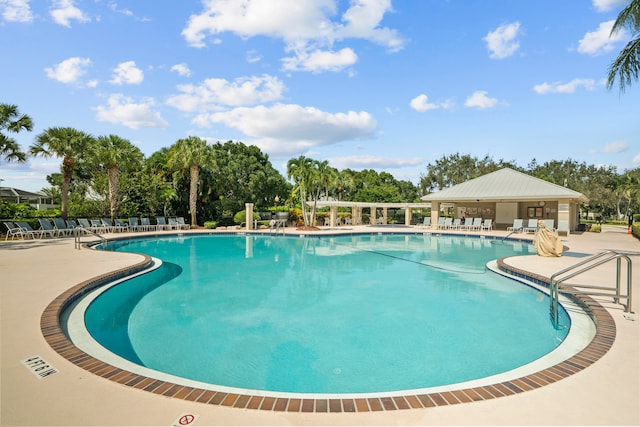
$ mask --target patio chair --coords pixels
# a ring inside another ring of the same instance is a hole
[[[70,234],[75,235],[73,236],[78,235],[81,233],[81,229],[77,227],[79,226],[78,225],[75,220],[71,219],[72,220],[66,220],[67,228],[68,229],[70,230]]]
[[[183,217],[177,217],[176,219],[179,229],[190,229],[190,225],[186,223]]]
[[[103,224],[101,220],[97,219],[90,221],[90,229],[96,233],[108,232],[108,228]]]
[[[555,231],[555,226],[554,228],[555,223],[554,219],[545,219],[545,226],[547,229]]]
[[[567,220],[559,220],[558,222],[558,226],[556,230],[557,234],[564,233],[565,233],[568,237],[570,232],[569,227],[569,221]]]
[[[165,217],[164,217],[158,216],[160,217],[156,217],[156,229],[159,230],[169,230],[170,228],[169,224],[166,221]]]
[[[109,218],[101,218],[100,220],[103,228],[104,228],[106,232],[112,232],[116,231],[116,228],[113,223]]]
[[[481,232],[483,230],[491,231],[492,229],[492,219],[485,219],[482,224],[480,228]]]
[[[523,227],[523,221],[525,220],[521,219],[518,218],[513,220],[513,225],[509,227],[507,227],[507,231],[517,232],[522,231]]]
[[[42,230],[42,238],[46,234],[50,235],[51,237],[55,237],[56,235],[60,235],[58,230],[54,228],[49,220],[47,219],[39,218],[38,221],[40,225],[40,229]]]
[[[16,222],[16,225],[22,229],[23,235],[25,235],[28,237],[33,237],[33,238],[37,237],[42,238],[43,234],[42,230],[34,230],[29,223],[25,222]]]
[[[426,216],[423,220],[422,227],[429,228],[431,228],[431,217]]]
[[[471,228],[473,230],[479,230],[480,232],[482,225],[482,218],[478,218],[473,218],[473,220]]]
[[[116,231],[121,232],[129,231],[129,225],[124,222],[123,220],[119,219],[115,219],[114,228]]]
[[[89,229],[91,228],[91,224],[90,224],[88,219],[84,218],[79,218],[78,221],[79,226],[83,228]]]
[[[465,218],[465,220],[464,224],[462,224],[460,228],[462,229],[471,230],[471,229],[473,225],[473,218]]]
[[[141,217],[140,222],[140,226],[143,231],[151,231],[153,227],[155,229],[151,224],[149,218],[145,217]]]
[[[54,218],[53,221],[54,228],[57,230],[59,236],[67,236],[71,235],[72,231],[69,227],[68,229],[67,223],[61,218]]]
[[[19,237],[22,239],[24,238],[23,231],[22,233],[22,228],[19,227],[12,222],[5,222],[3,223],[7,229],[7,233],[5,239],[5,241],[9,239],[10,236],[12,241],[15,237]]]
[[[440,217],[438,218],[437,229],[443,229],[445,225],[446,218],[442,217]]]
[[[523,231],[527,233],[534,233],[537,229],[537,223],[538,219],[536,218],[529,218],[528,221],[527,226],[523,228]]]
[[[444,223],[442,228],[446,229],[450,229],[452,225],[453,221],[453,219],[449,217],[447,217],[446,219],[445,217]]]
[[[137,217],[129,217],[128,220],[129,229],[132,231],[139,231],[143,230],[143,227],[139,222]]]
[[[449,228],[459,230],[462,224],[461,223],[461,218],[455,218],[453,221],[453,222]]]
[[[168,229],[171,230],[178,230],[179,228],[177,221],[178,220],[174,217],[169,217],[168,220]]]

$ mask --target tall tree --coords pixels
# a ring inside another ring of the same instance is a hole
[[[16,161],[21,163],[26,161],[26,154],[21,150],[19,145],[15,139],[4,134],[3,130],[14,133],[18,133],[23,130],[31,131],[33,127],[33,121],[27,114],[20,114],[17,106],[10,104],[0,104],[0,157],[4,157],[7,162]]]
[[[193,136],[187,138],[178,140],[169,150],[167,160],[170,168],[189,172],[190,187],[189,196],[189,206],[191,217],[191,225],[197,226],[197,217],[196,212],[197,206],[199,175],[199,168],[203,166],[212,166],[213,161],[211,147],[207,145],[206,141],[198,137]]]
[[[632,32],[632,39],[629,41],[609,67],[609,72],[607,82],[607,88],[611,89],[617,77],[621,93],[636,80],[637,80],[640,72],[640,0],[631,0],[628,6],[621,11],[612,28],[610,35],[612,36],[626,28]]]
[[[314,177],[314,160],[301,155],[297,158],[290,159],[287,163],[287,174],[289,179],[293,180],[294,184],[293,193],[298,192],[300,198],[304,221],[304,224],[308,226],[312,224],[307,214],[308,195],[310,191],[313,191]]]
[[[46,158],[56,157],[62,159],[62,167],[63,180],[61,192],[61,217],[66,220],[68,213],[68,195],[72,177],[77,162],[87,158],[95,140],[90,134],[68,127],[54,127],[47,129],[36,137],[36,141],[30,148],[30,153],[35,156],[42,156]]]
[[[110,215],[113,220],[117,216],[118,208],[118,204],[120,199],[119,188],[119,174],[121,170],[140,169],[142,165],[143,155],[139,148],[133,145],[130,141],[115,135],[101,136],[96,139],[97,143],[93,152],[94,156],[93,160],[99,169],[106,171],[108,179],[108,184]]]

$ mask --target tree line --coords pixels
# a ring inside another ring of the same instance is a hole
[[[390,173],[368,169],[357,171],[350,169],[338,170],[325,161],[300,156],[287,161],[287,180],[272,165],[268,156],[257,147],[234,141],[210,143],[196,136],[181,139],[147,157],[130,141],[116,135],[94,136],[76,129],[65,127],[51,127],[38,134],[26,153],[7,133],[32,130],[33,122],[29,116],[20,114],[16,105],[0,104],[0,155],[7,161],[26,162],[28,155],[61,158],[60,172],[46,176],[51,187],[42,191],[60,203],[60,214],[63,218],[72,217],[180,215],[191,218],[191,225],[227,218],[244,209],[245,203],[253,202],[257,211],[298,206],[306,213],[303,217],[307,225],[315,218],[316,202],[321,199],[366,202],[417,202],[423,196],[506,167],[514,169],[585,194],[590,200],[581,209],[612,217],[621,217],[640,210],[640,167],[619,174],[615,167],[589,165],[572,160],[551,161],[540,164],[534,159],[524,168],[511,161],[495,160],[487,156],[480,158],[457,153],[443,157],[427,165],[418,185],[394,178]]]

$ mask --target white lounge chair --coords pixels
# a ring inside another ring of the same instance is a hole
[[[460,228],[462,229],[471,230],[473,225],[473,218],[465,218],[465,220],[464,224],[462,224]]]
[[[15,237],[20,237],[22,240],[24,237],[22,228],[16,225],[11,222],[4,222],[4,224],[7,229],[7,233],[5,239],[6,240],[8,240],[10,236],[12,241]]]
[[[449,217],[448,217],[446,218],[445,218],[443,226],[444,229],[450,229],[452,225],[453,221],[453,219]]]
[[[447,220],[443,217],[439,217],[438,219],[437,228],[439,229],[443,229],[445,224],[445,220]]]
[[[492,229],[492,219],[485,219],[482,224],[480,228],[481,232],[483,230],[491,231]]]
[[[482,224],[482,218],[474,218],[473,221],[471,228],[473,230],[481,230]]]
[[[455,218],[453,221],[453,222],[449,228],[459,230],[462,224],[461,223],[461,218]]]
[[[538,219],[536,218],[530,218],[526,227],[524,227],[523,231],[527,233],[534,233],[537,229],[537,223]]]
[[[509,227],[507,227],[507,231],[517,232],[522,231],[523,227],[523,221],[525,220],[521,219],[518,218],[513,220],[513,225]]]
[[[562,233],[566,233],[566,234],[568,237],[570,232],[569,228],[569,224],[568,220],[559,220],[558,223],[558,227],[556,231],[558,234]]]
[[[554,219],[545,219],[545,227],[550,230],[555,230],[554,226],[555,224],[555,223]]]
[[[422,225],[422,227],[429,228],[431,227],[431,217],[424,217]]]

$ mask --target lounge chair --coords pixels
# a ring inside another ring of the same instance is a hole
[[[40,218],[38,221],[40,225],[40,229],[42,230],[42,237],[44,237],[44,234],[48,234],[52,237],[55,237],[56,235],[60,235],[59,231],[52,226],[51,222],[47,219]]]
[[[431,217],[424,217],[422,225],[422,227],[429,228],[431,228]]]
[[[7,229],[7,233],[5,239],[5,241],[9,239],[10,236],[12,241],[15,237],[19,237],[22,239],[24,238],[23,231],[20,227],[16,225],[12,222],[5,222],[3,223]]]
[[[103,218],[99,221],[101,221],[102,226],[106,231],[107,232],[112,232],[116,231],[116,228],[112,222],[109,218]]]
[[[115,219],[114,228],[116,231],[121,232],[129,231],[129,225],[124,222],[123,220],[119,219]]]
[[[23,235],[23,236],[26,235],[27,237],[31,237],[35,238],[36,237],[40,238],[44,235],[42,230],[34,230],[29,223],[25,222],[16,222],[16,225],[22,229]],[[52,236],[54,235],[50,233],[48,233]]]
[[[149,218],[145,217],[141,217],[140,222],[140,226],[143,231],[150,231],[153,229],[155,229],[155,227],[151,225]]]
[[[68,227],[67,223],[61,218],[54,218],[53,221],[54,227],[57,231],[59,236],[68,236],[72,234],[72,230]]]
[[[492,229],[492,219],[485,219],[482,224],[480,228],[481,232],[483,230],[491,231]]]
[[[534,233],[537,229],[537,223],[538,219],[536,218],[530,218],[526,227],[523,228],[523,231],[527,233]]]
[[[558,234],[562,233],[566,233],[566,234],[568,237],[570,232],[569,228],[569,224],[568,220],[559,220],[558,222],[558,226],[556,230],[556,231]]]
[[[444,219],[444,223],[442,228],[446,229],[450,229],[452,225],[453,219],[449,217],[448,217]]]
[[[91,225],[88,219],[84,218],[79,218],[78,221],[78,225],[83,228],[88,229],[92,228],[91,227]]]
[[[554,224],[555,226],[555,222],[554,219],[545,219],[545,227],[550,230],[554,230],[555,232]]]
[[[459,230],[462,224],[461,223],[461,218],[455,218],[453,221],[453,222],[449,228]]]
[[[166,217],[162,217],[158,216],[160,217],[156,217],[156,229],[159,230],[166,230],[170,229],[169,223],[168,225],[165,218]]]
[[[330,226],[330,218],[328,217],[324,217],[324,226]]]
[[[190,229],[190,225],[186,223],[183,217],[177,217],[176,219],[179,229]]]
[[[471,230],[473,225],[473,218],[465,218],[465,220],[464,224],[462,224],[460,228],[462,229]]]
[[[514,219],[513,224],[512,226],[508,227],[507,226],[507,231],[518,232],[522,231],[523,227],[523,219]]]
[[[138,221],[138,218],[136,217],[129,217],[128,220],[128,226],[131,231],[138,231],[142,230],[142,228]]]
[[[442,217],[440,217],[438,218],[437,229],[443,229],[445,225],[446,218]]]
[[[71,219],[72,220],[66,220],[67,227],[70,231],[73,236],[78,235],[82,232],[81,231],[78,227],[78,225],[75,220]]]
[[[90,224],[90,229],[96,233],[108,232],[109,231],[107,227],[103,224],[101,220],[97,219],[96,220],[92,220],[90,221],[91,225]]]
[[[482,226],[482,218],[477,217],[479,218],[474,218],[472,224],[471,229],[474,230],[481,230]]]
[[[168,220],[168,229],[170,230],[175,229],[173,230],[178,230],[179,228],[177,221],[178,220],[174,217],[169,217]]]

